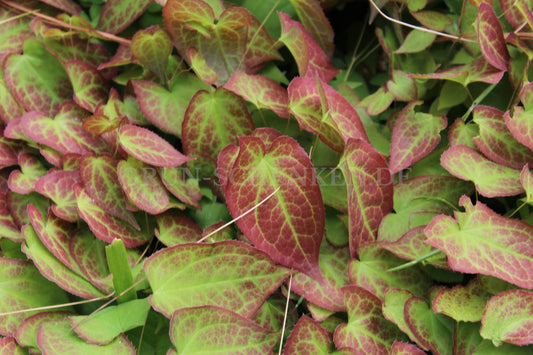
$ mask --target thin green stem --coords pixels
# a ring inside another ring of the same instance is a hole
[[[419,258],[412,261],[393,268],[387,270],[387,272],[393,272],[408,268],[417,264],[429,258],[442,252],[441,250],[437,249]]]

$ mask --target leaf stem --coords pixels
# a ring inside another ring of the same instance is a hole
[[[233,223],[242,218],[253,211],[269,199],[276,193],[280,190],[281,187],[279,187],[270,194],[256,205],[241,215],[234,219],[228,222],[222,226],[198,240],[197,243],[200,243],[204,241],[213,235],[217,233]]]
[[[286,325],[290,297],[292,281],[292,273],[291,273],[289,278],[289,282],[287,294],[287,299],[283,323],[279,350],[277,355],[281,355],[283,345],[283,341]]]
[[[414,260],[396,267],[387,270],[387,272],[392,272],[401,270],[415,265],[443,251],[439,250],[441,249],[436,249],[431,252],[420,257]]]
[[[463,120],[466,124],[467,119],[474,108],[482,102],[490,92],[494,89],[497,84],[498,83],[494,83],[487,87],[472,103],[468,109],[462,117]]]

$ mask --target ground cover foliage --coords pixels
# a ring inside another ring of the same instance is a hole
[[[383,1],[253,0],[28,0],[0,2],[0,114],[2,133],[0,140],[0,354],[209,354],[530,354],[533,350],[533,178],[529,168],[533,158],[532,1],[426,0]]]

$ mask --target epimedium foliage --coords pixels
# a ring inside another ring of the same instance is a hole
[[[530,354],[533,350],[533,174],[533,88],[530,62],[533,57],[533,2],[466,0],[371,1],[367,17],[342,28],[337,14],[352,12],[359,2],[304,0],[166,0],[26,0],[17,2],[0,1],[0,114],[2,133],[0,140],[0,353],[186,354],[195,352],[227,354],[347,354]],[[396,23],[382,17],[383,11],[395,16]]]

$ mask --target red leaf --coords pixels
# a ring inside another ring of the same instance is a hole
[[[114,34],[119,33],[127,27],[145,11],[154,0],[107,0],[105,3],[100,13],[98,24],[96,26],[97,30]]]
[[[120,135],[119,139],[121,147],[129,154],[138,159],[150,165],[162,167],[173,167],[181,165],[192,159],[179,152],[166,141],[154,133],[147,129],[132,125],[124,125],[120,131]]]
[[[324,233],[325,220],[323,203],[319,187],[314,178],[314,168],[306,152],[291,137],[281,136],[267,147],[258,137],[239,137],[239,146],[230,145],[221,151],[218,161],[219,176],[229,209],[233,217],[238,217],[249,210],[279,187],[279,191],[251,213],[238,220],[237,224],[249,240],[259,249],[269,254],[271,258],[283,265],[295,268],[318,280],[323,280],[318,264],[319,247]]]
[[[355,140],[349,139],[339,164],[347,182],[349,211],[350,252],[352,256],[356,255],[360,246],[365,243],[376,240],[376,236],[379,225],[384,217],[393,210],[393,185],[387,164],[383,157],[369,144],[361,140]]]
[[[484,2],[480,4],[477,15],[478,33],[478,39],[481,51],[485,59],[496,68],[505,71],[508,69],[508,64],[510,57],[505,41],[499,20],[491,5]]]

